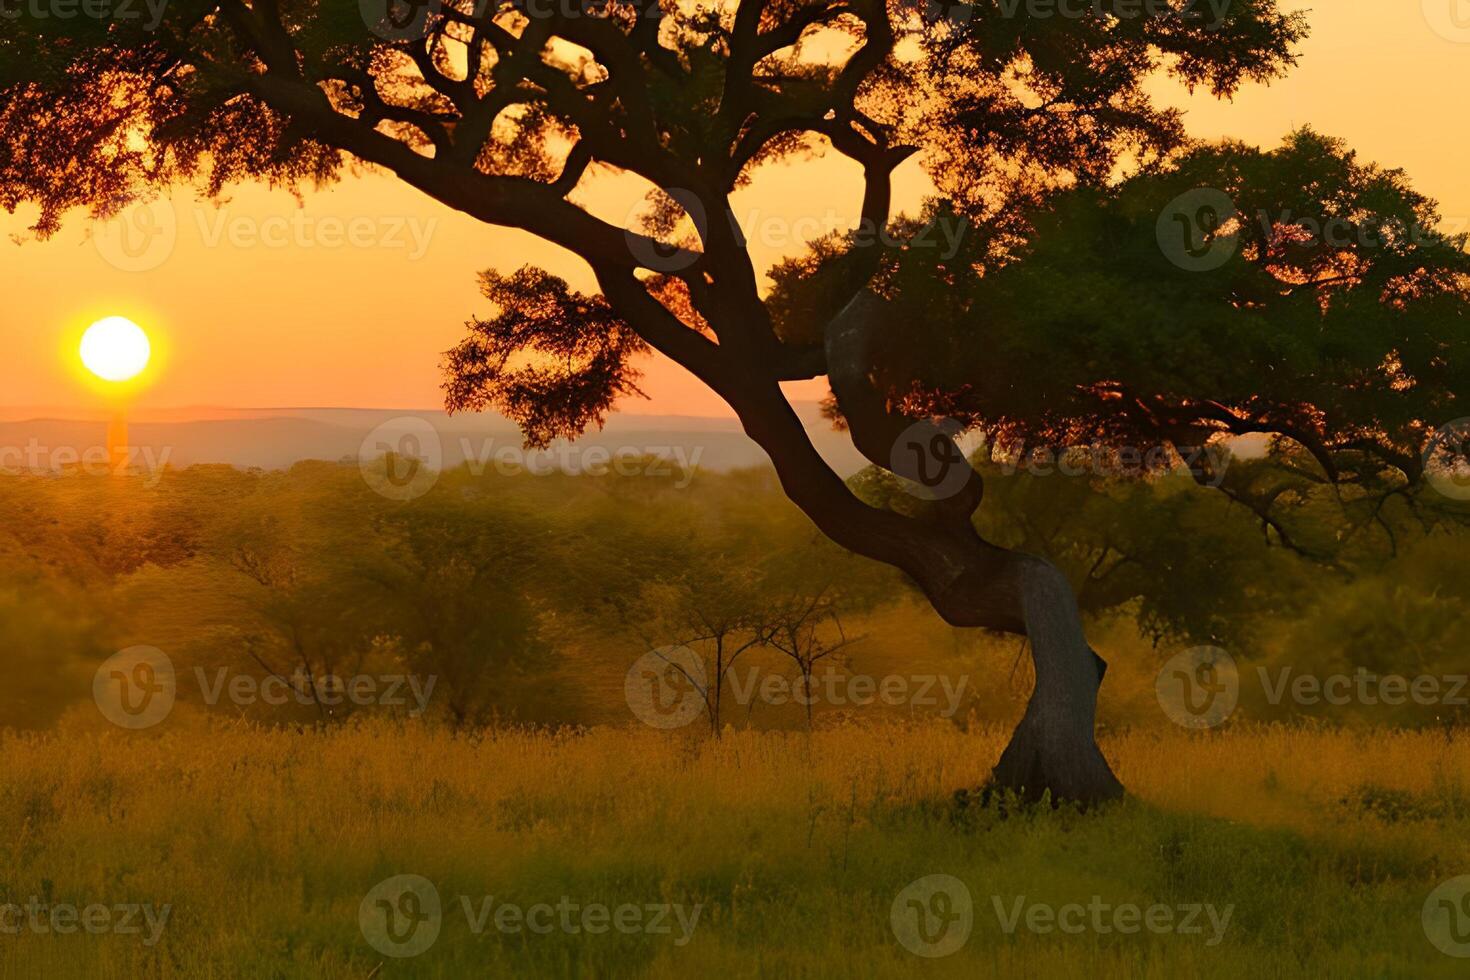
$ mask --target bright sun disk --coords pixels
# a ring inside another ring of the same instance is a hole
[[[83,335],[80,346],[80,357],[86,368],[98,377],[111,382],[122,382],[136,377],[147,366],[151,353],[151,345],[145,332],[135,323],[123,317],[111,316],[93,323]]]

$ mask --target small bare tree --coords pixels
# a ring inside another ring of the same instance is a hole
[[[650,584],[642,590],[640,604],[644,610],[658,610],[644,622],[653,622],[658,636],[674,639],[674,646],[691,650],[700,660],[698,671],[670,656],[663,659],[702,697],[711,732],[718,739],[724,728],[723,707],[725,684],[737,661],[746,653],[767,644],[771,628],[766,618],[765,603],[755,574],[743,569],[719,572],[703,568],[676,581]],[[662,649],[645,624],[635,628],[651,649]]]
[[[805,595],[795,594],[771,612],[766,627],[766,643],[793,661],[799,671],[808,731],[812,728],[815,696],[813,678],[818,664],[841,653],[858,638],[846,636],[841,620],[838,601],[829,585]]]

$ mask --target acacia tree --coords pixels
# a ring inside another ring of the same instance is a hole
[[[653,624],[662,636],[673,638],[677,649],[691,650],[700,661],[699,669],[690,670],[676,659],[667,658],[671,668],[685,674],[685,678],[702,696],[711,732],[718,739],[723,733],[724,693],[730,673],[745,654],[766,644],[769,628],[762,616],[765,604],[757,579],[747,568],[732,568],[718,564],[718,559],[709,567],[700,568],[676,581],[650,583],[638,590],[635,608],[639,613],[639,623]],[[635,627],[650,649],[659,649],[669,644],[659,644],[641,626]]]
[[[535,548],[537,527],[509,510],[449,506],[441,496],[409,510],[392,513],[374,522],[375,559],[359,562],[355,576],[376,586],[375,605],[392,613],[386,624],[403,647],[403,659],[419,675],[435,679],[450,723],[457,728],[483,724],[495,717],[516,717],[507,694],[525,694],[544,675],[547,647],[541,637],[538,604],[515,574],[523,556]]]
[[[209,194],[245,177],[286,184],[329,178],[350,161],[386,169],[440,202],[487,222],[523,229],[569,250],[591,266],[601,293],[586,297],[539,270],[485,276],[486,290],[503,308],[449,355],[449,407],[496,407],[520,422],[530,443],[579,434],[636,385],[635,358],[651,346],[717,391],[770,457],[786,494],[836,543],[907,572],[947,622],[1029,635],[1036,669],[1036,692],[993,777],[1001,787],[1089,802],[1122,792],[1092,736],[1103,662],[1086,644],[1071,585],[1054,565],[984,540],[972,522],[984,488],[946,429],[923,421],[944,397],[908,398],[931,373],[887,370],[881,359],[903,349],[914,320],[880,274],[890,251],[872,242],[890,221],[892,172],[918,154],[935,185],[939,212],[968,219],[971,264],[934,270],[951,289],[968,284],[1025,238],[1024,208],[1067,186],[1103,190],[1121,159],[1156,163],[1185,144],[1180,115],[1151,103],[1143,83],[1160,70],[1220,95],[1286,70],[1305,24],[1270,0],[1234,0],[1224,6],[1179,0],[1167,10],[1105,0],[1069,16],[1003,0],[920,4],[911,0],[736,0],[720,5],[636,0],[551,4],[521,0],[434,0],[380,20],[344,0],[179,0],[156,25],[118,17],[38,20],[26,11],[0,25],[0,204],[39,204],[38,233],[50,233],[75,205],[106,217],[152,186],[195,179]],[[822,285],[794,306],[765,295],[730,202],[758,165],[820,148],[852,161],[863,171],[862,246],[831,250],[812,270]],[[779,384],[825,376],[856,447],[876,465],[943,491],[920,513],[900,513],[861,501],[817,453]],[[577,189],[601,170],[634,175],[650,185],[653,214],[633,229],[601,219],[577,203]],[[927,323],[930,336],[993,338],[986,308],[967,306],[962,319]],[[1045,357],[994,380],[1022,390],[1050,370]],[[1080,365],[1102,386],[1119,369],[1105,358]],[[1291,434],[1267,412],[1252,424]],[[1125,360],[1135,352],[1119,344],[1103,352]],[[1055,419],[1055,403],[1033,407]]]
[[[242,491],[233,498],[230,514],[215,517],[207,547],[230,572],[224,579],[244,610],[238,620],[214,629],[204,649],[214,651],[206,666],[221,683],[227,669],[249,665],[215,661],[219,656],[236,657],[241,650],[257,668],[287,687],[299,704],[312,706],[321,722],[340,719],[349,704],[339,686],[342,678],[359,675],[381,652],[364,603],[348,571],[362,556],[353,553],[354,519],[367,519],[365,511],[336,507],[342,519],[334,519],[333,509],[320,506],[330,497],[290,493],[290,489],[272,496]]]
[[[1029,215],[1025,241],[998,268],[978,254],[956,265],[966,280],[935,290],[944,277],[932,256],[915,249],[887,269],[912,324],[904,348],[886,351],[882,361],[890,385],[908,387],[910,403],[985,429],[993,451],[1023,457],[1039,448],[1115,445],[1186,447],[1195,479],[1243,505],[1266,525],[1273,540],[1314,559],[1326,559],[1366,523],[1392,537],[1386,507],[1412,510],[1427,525],[1461,523],[1454,495],[1414,495],[1427,476],[1464,455],[1455,433],[1434,430],[1464,414],[1470,383],[1470,259],[1465,233],[1443,233],[1436,204],[1412,188],[1405,174],[1360,161],[1343,143],[1304,128],[1270,151],[1232,143],[1195,147],[1112,187],[1071,189]],[[1343,509],[1336,542],[1311,541],[1296,517],[1317,490],[1333,491]],[[1267,438],[1266,465],[1236,458],[1210,442],[1221,436]],[[786,305],[815,288],[815,278],[788,275]],[[963,332],[942,328],[953,320],[974,324]]]
[[[855,639],[847,636],[843,630],[837,600],[825,588],[812,595],[793,596],[778,604],[771,614],[772,623],[768,636],[768,644],[793,662],[797,670],[808,730],[812,730],[815,693],[814,673],[819,663],[840,655]]]

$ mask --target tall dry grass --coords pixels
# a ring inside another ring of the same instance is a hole
[[[233,726],[139,737],[74,733],[0,737],[0,902],[169,903],[173,914],[156,947],[123,935],[0,935],[0,977],[367,977],[550,976],[1240,976],[1464,976],[1463,965],[1431,946],[1418,919],[1427,894],[1438,882],[1470,870],[1470,741],[1433,732],[1245,728],[1207,735],[1115,734],[1103,746],[1133,798],[1101,813],[1002,813],[951,806],[954,790],[979,785],[1005,743],[1003,731],[963,732],[948,724],[840,728],[805,734],[732,732],[719,741],[620,728],[556,734],[516,730],[465,737],[430,727],[381,722],[318,732]],[[682,903],[704,907],[692,940],[681,947],[660,936],[473,933],[458,912],[458,896],[520,902]],[[1004,932],[992,901],[1086,902],[1095,894],[1111,902],[1233,905],[1225,940],[1209,947],[1198,936]],[[377,881],[404,872],[428,877],[446,899],[445,931],[430,950],[413,959],[387,960],[365,943],[357,916],[363,896]],[[907,953],[890,930],[889,905],[908,882],[935,872],[959,877],[975,897],[975,929],[960,953],[932,962]]]

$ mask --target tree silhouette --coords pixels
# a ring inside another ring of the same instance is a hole
[[[948,623],[1028,635],[1036,669],[1036,693],[993,775],[999,787],[1087,802],[1122,793],[1092,734],[1103,663],[1086,643],[1071,584],[1053,564],[982,539],[973,521],[983,487],[936,412],[1013,434],[1034,431],[1119,439],[1149,423],[1165,442],[1208,428],[1289,435],[1332,470],[1303,421],[1335,407],[1337,387],[1306,385],[1299,413],[1278,413],[1253,400],[1247,370],[1217,408],[1210,378],[1184,369],[1230,316],[1221,306],[1195,324],[1196,308],[1218,298],[1217,279],[1176,274],[1155,285],[1136,251],[1040,248],[1037,279],[1027,281],[1027,244],[1047,223],[1032,216],[1062,193],[1063,245],[1119,208],[1152,230],[1151,194],[1108,186],[1123,160],[1142,164],[1146,189],[1192,177],[1169,163],[1187,145],[1179,113],[1153,105],[1143,84],[1159,71],[1222,96],[1287,69],[1306,24],[1268,0],[1146,6],[1105,0],[1070,15],[1011,1],[742,0],[715,7],[639,0],[392,3],[363,18],[371,3],[181,0],[154,26],[122,16],[39,20],[24,12],[0,28],[0,204],[37,203],[42,235],[77,205],[107,216],[150,187],[193,179],[209,194],[245,177],[289,185],[330,178],[351,161],[382,167],[440,202],[487,222],[524,229],[583,258],[602,294],[582,297],[538,270],[485,278],[502,312],[449,355],[450,408],[498,407],[522,422],[532,443],[581,432],[637,381],[630,361],[647,345],[681,364],[722,397],[770,457],[786,494],[836,543],[908,573]],[[866,177],[858,235],[825,245],[765,297],[729,197],[761,164],[818,149],[852,160]],[[826,376],[852,441],[873,464],[919,484],[927,506],[906,514],[864,503],[820,458],[779,384]],[[1031,309],[1029,287],[1086,272],[1093,261],[1111,269],[1113,317],[1083,324],[1084,339],[1061,344],[1057,327],[1074,322],[1061,306]],[[650,213],[633,228],[603,220],[573,200],[585,179],[607,171],[634,175],[649,185]],[[915,222],[891,215],[892,172],[917,155],[934,183],[937,201]],[[922,234],[927,222],[965,220],[965,254],[942,261],[932,250],[887,248],[882,230]],[[1184,335],[1110,344],[1134,302]],[[1440,357],[1426,344],[1401,351],[1403,374]],[[1156,421],[1151,400],[1165,387],[1179,412]],[[1165,363],[1140,363],[1153,344],[1180,353]],[[1124,366],[1152,383],[1113,390]],[[1264,344],[1245,368],[1286,355]],[[1068,401],[1084,381],[1093,403]],[[1250,296],[1231,306],[1249,320]]]

